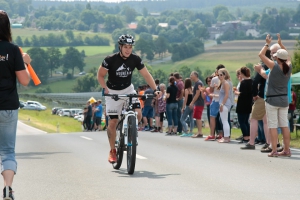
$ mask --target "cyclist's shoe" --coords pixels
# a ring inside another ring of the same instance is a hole
[[[114,149],[110,151],[108,160],[111,164],[112,162],[112,164],[117,162],[116,149]]]
[[[14,200],[14,197],[13,192],[11,187],[7,186],[5,188],[4,186],[3,193],[3,200]]]

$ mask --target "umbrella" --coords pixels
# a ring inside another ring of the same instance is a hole
[[[292,85],[300,85],[300,72],[297,73],[292,75],[291,77],[291,81]]]

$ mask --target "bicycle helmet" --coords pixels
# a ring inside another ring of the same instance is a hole
[[[135,43],[135,41],[133,37],[133,36],[127,34],[125,35],[121,35],[118,40],[118,44],[121,45],[132,45],[132,47]]]

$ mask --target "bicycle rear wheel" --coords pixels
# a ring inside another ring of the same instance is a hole
[[[136,125],[136,118],[133,116],[129,116],[128,119],[128,136],[127,153],[127,168],[128,174],[133,174],[135,169],[136,157],[136,136],[137,132]]]
[[[117,141],[118,143],[116,147],[117,162],[112,164],[114,169],[119,169],[121,166],[123,158],[124,142],[124,137],[122,131],[123,121],[122,121],[118,124],[117,128],[117,132],[119,132],[119,137]]]

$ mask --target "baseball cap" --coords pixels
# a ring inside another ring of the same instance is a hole
[[[279,49],[274,55],[273,53],[273,57],[276,57],[283,60],[287,60],[288,58],[288,52],[284,49]]]

